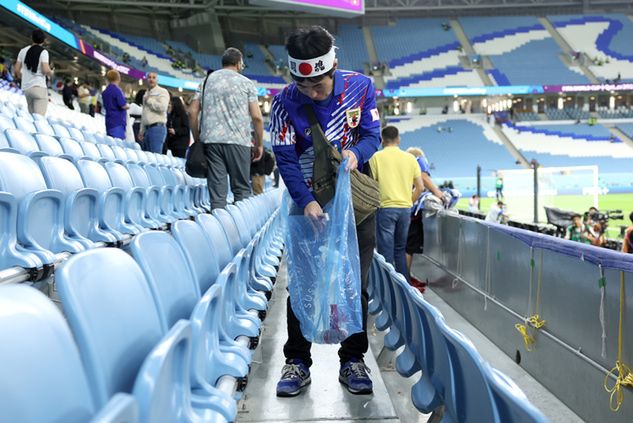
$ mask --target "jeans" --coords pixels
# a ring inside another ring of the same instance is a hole
[[[167,132],[167,128],[163,125],[158,125],[145,129],[144,140],[148,151],[156,153],[161,154],[163,149],[163,145],[166,138]]]
[[[368,350],[368,341],[366,329],[367,324],[368,282],[369,267],[373,259],[373,252],[376,241],[376,232],[375,215],[371,215],[356,227],[360,260],[361,282],[361,297],[363,325],[363,332],[355,333],[344,340],[338,352],[340,364],[344,363],[353,358],[361,359]],[[287,363],[294,359],[300,359],[309,367],[313,364],[310,353],[311,343],[304,338],[300,328],[300,323],[293,312],[289,296],[287,302],[287,323],[288,339],[284,346],[283,352]]]
[[[410,276],[407,269],[405,253],[410,222],[410,208],[380,208],[377,213],[377,229],[376,233],[377,243],[377,251],[384,257],[386,261],[392,264],[397,272],[402,274],[409,282]]]
[[[251,147],[233,144],[205,143],[205,151],[208,165],[207,176],[208,187],[210,195],[212,209],[226,207],[228,190],[227,175],[230,183],[235,203],[252,195],[250,181]]]

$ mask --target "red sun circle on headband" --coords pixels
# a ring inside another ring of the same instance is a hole
[[[312,66],[308,63],[301,63],[299,66],[299,72],[303,75],[308,75],[312,73]]]

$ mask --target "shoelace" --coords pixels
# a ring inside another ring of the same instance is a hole
[[[350,367],[352,372],[356,377],[363,378],[369,378],[368,373],[370,373],[371,372],[369,368],[362,362],[353,362]]]
[[[301,371],[298,364],[285,364],[282,370],[282,379],[299,378],[301,378]]]

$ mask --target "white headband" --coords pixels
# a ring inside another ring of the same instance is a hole
[[[335,47],[333,46],[329,52],[319,57],[311,59],[296,59],[288,55],[288,60],[290,72],[297,77],[308,78],[316,77],[324,74],[330,71],[334,67],[334,63],[336,58]]]

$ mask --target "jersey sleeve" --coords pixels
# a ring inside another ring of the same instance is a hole
[[[360,139],[358,143],[350,149],[356,154],[360,166],[367,163],[380,146],[381,137],[380,136],[380,118],[376,103],[375,89],[371,80],[367,79],[367,84],[364,103],[361,112],[361,118],[359,127]]]
[[[430,166],[428,161],[426,157],[422,156],[417,158],[417,162],[421,171],[421,172],[425,173],[430,176]]]
[[[291,123],[287,112],[284,107],[282,102],[278,95],[272,101],[269,127],[272,145],[279,171],[290,194],[297,206],[303,209],[309,202],[316,200],[306,184],[302,173],[298,155],[295,148],[296,141],[294,128]]]

